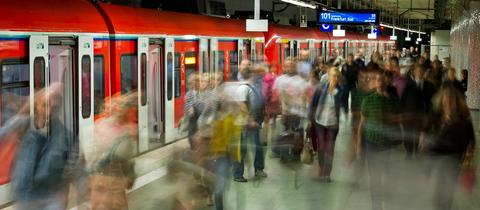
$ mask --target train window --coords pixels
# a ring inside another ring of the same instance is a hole
[[[175,98],[177,98],[181,96],[181,77],[180,73],[181,67],[181,54],[177,52],[176,54],[175,52],[175,62],[174,66],[175,66],[174,71],[175,83],[174,81]]]
[[[16,62],[18,61],[10,62],[6,62],[4,61],[1,67],[2,71],[1,78],[2,78],[1,89],[1,125],[3,125],[21,109],[23,105],[27,102],[29,93],[29,67],[28,63]]]
[[[140,67],[141,67],[140,71],[141,77],[141,98],[141,104],[142,106],[146,105],[147,101],[146,92],[147,91],[146,89],[147,83],[146,85],[147,69],[147,60],[146,53],[142,53],[141,56],[141,63]]]
[[[208,68],[208,59],[207,55],[205,51],[203,51],[202,54],[203,71],[203,73],[207,73],[211,71]]]
[[[238,80],[237,74],[238,70],[238,55],[236,51],[230,51],[229,56],[230,54],[230,79],[231,81],[235,81]]]
[[[170,51],[167,55],[167,98],[169,101],[172,100],[172,90],[173,70],[173,57],[171,52]]]
[[[216,51],[213,51],[212,54],[213,59],[212,66],[212,72],[216,72],[217,69],[216,68],[217,64],[215,63],[217,62],[216,55]]]
[[[282,51],[281,44],[278,44],[278,50],[279,48],[278,55],[278,60],[279,64],[282,64]]]
[[[104,69],[104,59],[103,55],[101,56],[95,56],[94,59],[94,114],[98,114],[102,112],[104,107],[105,90]]]
[[[218,51],[218,71],[224,74],[225,74],[225,60],[224,55],[225,57],[225,52],[223,51]]]
[[[185,73],[187,80],[193,74],[195,74],[196,70],[196,56],[195,52],[185,52],[184,56],[185,58],[185,63],[184,61],[185,67]],[[186,85],[186,91],[188,91],[188,85]]]
[[[124,94],[129,93],[137,89],[137,85],[138,81],[137,80],[138,73],[137,72],[137,56],[132,54],[130,55],[122,55],[121,58],[120,70],[121,82],[121,93]]]
[[[243,51],[241,50],[239,50],[238,57],[239,55],[238,60],[241,61],[243,60]]]
[[[91,111],[91,64],[91,60],[89,55],[83,55],[81,60],[82,78],[81,76],[82,88],[82,117],[85,119],[90,117]]]
[[[45,61],[43,57],[36,57],[34,60],[34,87],[35,91],[39,90],[45,87]]]
[[[285,54],[284,52],[284,57],[286,58],[290,57],[290,48],[285,48],[284,50]]]
[[[44,88],[45,86],[45,59],[42,57],[36,57],[34,60],[34,91],[38,91]],[[35,122],[38,122],[38,116],[39,118],[38,109],[34,108],[34,117]],[[35,128],[40,129],[44,127],[46,123],[40,123],[40,127],[38,123],[35,123]]]

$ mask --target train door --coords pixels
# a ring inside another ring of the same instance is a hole
[[[237,43],[238,55],[238,64],[245,58],[244,53],[245,47],[244,49],[244,44],[242,39],[239,39]],[[238,74],[238,69],[237,72],[236,74]]]
[[[323,43],[325,42],[321,41],[318,41],[314,43],[314,53],[313,53],[315,57],[316,60],[318,57],[322,57],[323,60]]]
[[[163,40],[157,39],[150,39],[149,42],[148,62],[147,79],[147,87],[148,109],[148,129],[149,141],[148,150],[152,149],[165,143],[165,137],[164,139],[165,129],[165,114],[164,73],[165,68],[163,64],[164,47]]]
[[[147,76],[148,61],[149,49],[149,42],[147,37],[139,37],[137,41],[137,57],[140,59],[137,59],[137,79],[138,89],[137,87],[138,95],[138,129],[139,141],[138,146],[139,152],[144,152],[148,150],[149,143],[148,118],[148,103]]]
[[[315,60],[315,44],[314,40],[308,40],[308,44],[309,58],[309,62],[313,64]]]
[[[199,58],[199,72],[204,73],[210,73],[211,69],[209,68],[208,53],[208,39],[201,38],[199,44],[199,53],[200,51]]]
[[[261,62],[265,61],[264,50],[264,43],[261,41],[254,41],[256,56],[256,60],[259,61],[263,61]]]
[[[31,36],[30,39],[30,90],[33,94],[30,95],[31,102],[30,112],[35,120],[39,115],[34,105],[35,101],[35,96],[41,89],[59,88],[61,95],[56,100],[55,111],[52,113],[71,134],[70,138],[74,139],[76,134],[81,144],[81,152],[85,150],[91,145],[93,137],[93,125],[94,121],[93,112],[93,38],[89,36],[82,36],[78,37],[78,42],[71,38],[38,36]],[[52,99],[48,98],[46,103],[53,103]],[[38,129],[45,129],[42,127],[34,126]],[[47,122],[52,122],[48,118]],[[43,126],[52,126],[46,124]]]
[[[82,117],[78,118],[74,110],[78,103],[75,103],[76,100],[74,96],[74,78],[77,78],[73,69],[74,63],[75,41],[71,39],[61,39],[49,38],[48,51],[49,55],[47,72],[44,77],[45,81],[45,88],[48,89],[54,84],[59,84],[62,90],[63,94],[60,98],[58,107],[55,108],[59,111],[54,111],[61,123],[66,129],[76,134],[78,126],[76,123],[76,119],[82,119]],[[81,107],[87,112],[88,106],[86,103],[85,107]],[[88,118],[90,114],[86,114],[85,117]],[[88,68],[89,65],[81,68]],[[82,91],[80,87],[77,91]],[[91,61],[88,59],[87,64]],[[80,71],[80,76],[84,76],[81,73]],[[88,85],[85,90],[88,90]]]
[[[299,47],[298,41],[294,40],[290,42],[290,52],[293,57],[293,58],[298,59],[298,45]]]
[[[173,88],[173,94],[170,98],[174,101],[174,109],[166,109],[169,110],[174,110],[174,127],[178,127],[181,119],[184,115],[183,109],[185,101],[183,100],[186,93],[190,88],[186,82],[187,79],[194,74],[204,73],[208,73],[208,39],[192,40],[177,39],[179,40],[175,40],[174,51],[172,55],[172,62]],[[167,53],[167,59],[169,56]],[[168,73],[171,70],[167,70]],[[179,134],[183,136],[185,134]]]
[[[93,101],[94,92],[93,83],[94,79],[93,66],[94,65],[93,58],[94,57],[93,52],[94,45],[93,44],[93,37],[89,36],[79,36],[78,39],[78,63],[77,61],[78,75],[75,81],[79,82],[73,82],[75,85],[64,83],[65,93],[64,100],[70,100],[66,98],[73,97],[73,102],[78,101],[79,106],[76,111],[72,109],[73,113],[78,113],[78,124],[79,142],[91,141],[93,139],[94,131],[94,112],[93,110],[94,106]],[[75,88],[71,91],[72,86],[78,88],[78,100],[74,100]],[[66,74],[65,82],[70,79],[68,74]],[[73,93],[72,96],[68,96],[67,92]],[[67,108],[65,110],[67,114],[70,108]],[[64,104],[65,107],[71,107],[70,105]],[[71,76],[75,78],[75,75]]]
[[[236,41],[228,40],[219,40],[218,43],[218,55],[219,61],[218,66],[218,70],[224,74],[224,79],[225,81],[229,80],[233,81],[236,80],[236,76],[238,69],[238,48],[237,43]]]
[[[218,40],[214,38],[213,38],[211,39],[210,40],[209,52],[210,58],[210,65],[211,73],[214,74],[218,71],[218,53],[217,55],[218,47]]]
[[[163,56],[164,61],[163,64],[164,68],[163,75],[165,75],[163,82],[164,97],[162,98],[164,102],[164,110],[169,110],[164,113],[165,127],[165,143],[169,143],[175,139],[174,131],[176,126],[175,125],[175,101],[173,97],[173,81],[174,77],[173,73],[174,69],[174,42],[173,38],[165,38],[165,52]]]

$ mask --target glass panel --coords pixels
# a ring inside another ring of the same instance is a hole
[[[224,59],[225,54],[224,51],[218,51],[218,71],[223,73],[224,75],[225,73],[225,57]]]
[[[2,86],[1,93],[1,125],[3,125],[21,109],[25,104],[28,100],[29,90],[29,65],[25,63],[20,63],[18,64],[6,64],[2,65]]]
[[[217,57],[216,59],[216,51],[213,51],[212,54],[213,58],[212,67],[212,73],[215,72],[216,68],[217,59],[216,61]]]
[[[208,63],[208,57],[205,51],[202,52],[203,68],[203,72],[206,73],[210,72]]]
[[[290,48],[285,48],[284,51],[285,52],[284,57],[286,58],[290,57]]]
[[[91,111],[91,93],[90,95],[91,89],[91,60],[89,55],[83,55],[82,58],[81,62],[82,68],[82,117],[85,119],[90,117]]]
[[[173,70],[173,57],[171,52],[170,51],[167,55],[167,98],[169,101],[172,100],[172,90]]]
[[[45,87],[45,61],[43,57],[36,57],[34,60],[34,85],[35,91],[37,91]]]
[[[146,105],[147,100],[146,93],[146,80],[147,60],[146,53],[142,53],[141,56],[141,104],[142,106]]]
[[[3,85],[11,83],[22,82],[28,82],[29,80],[29,68],[28,70],[29,65],[27,64],[6,64],[2,65],[2,83]]]
[[[194,52],[185,52],[184,56],[185,58],[185,75],[187,79],[188,81],[188,79],[191,75],[196,73],[196,62],[195,64],[196,53]],[[188,85],[186,85],[186,91],[188,91]],[[187,62],[187,59],[191,61]],[[194,62],[191,62],[192,61]]]
[[[104,72],[104,57],[102,56],[95,56],[94,59],[94,114],[98,114],[102,112],[104,108],[105,89]]]
[[[279,44],[278,45],[278,50],[279,48],[278,55],[279,64],[282,64],[282,50],[281,46],[283,45]]]
[[[45,86],[45,61],[43,57],[36,57],[34,60],[34,91],[38,91],[44,88]],[[39,105],[35,104],[34,113],[34,122],[38,122],[39,118],[39,111],[38,109]],[[36,128],[39,129],[44,128],[46,123],[43,123],[39,122],[39,123],[34,123]],[[46,121],[46,118],[42,119]],[[40,124],[41,126],[38,125]]]
[[[137,89],[137,75],[138,77],[137,68],[137,56],[135,55],[122,55],[121,58],[120,72],[121,74],[121,93],[124,94],[131,92]]]
[[[174,82],[175,98],[178,98],[181,94],[181,77],[180,73],[181,65],[181,54],[177,52],[176,54],[175,52],[175,65],[174,74],[175,80]]]
[[[1,112],[2,120],[1,118],[2,125],[6,125],[5,124],[11,117],[15,116],[28,101],[29,92],[29,88],[28,86],[26,87],[6,88],[2,88],[1,93],[1,104],[2,108]]]
[[[238,80],[237,76],[238,68],[238,55],[236,51],[230,51],[229,56],[230,54],[230,80],[234,81]]]

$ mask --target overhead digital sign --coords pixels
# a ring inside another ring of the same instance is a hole
[[[377,10],[329,10],[325,11],[319,11],[318,15],[318,19],[317,23],[318,25],[325,24],[358,25],[368,25],[373,24],[378,25],[378,21],[379,15]]]

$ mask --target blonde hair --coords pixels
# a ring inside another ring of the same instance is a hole
[[[328,71],[329,77],[333,76],[334,75],[342,76],[341,75],[341,73],[337,67],[330,67]]]
[[[458,118],[470,118],[470,112],[468,107],[466,104],[464,96],[460,93],[458,89],[452,84],[447,83],[441,86],[440,90],[435,94],[432,100],[434,110],[442,114],[443,118],[445,114],[450,114],[449,118],[453,119]],[[445,106],[443,103],[445,99],[450,106]]]

